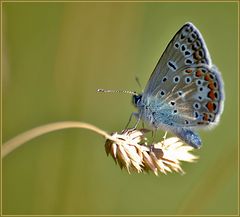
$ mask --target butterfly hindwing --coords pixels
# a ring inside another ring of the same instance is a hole
[[[169,80],[167,80],[165,85],[161,87],[161,90],[153,97],[160,102],[157,110],[153,109],[156,113],[158,112],[162,112],[164,109],[168,111],[168,120],[172,120],[174,127],[186,127],[197,128],[208,125],[211,125],[218,122],[219,117],[222,111],[224,94],[222,90],[223,90],[223,82],[219,71],[215,68],[211,68],[207,65],[203,66],[193,65],[194,66],[184,68],[178,72],[178,78],[176,83],[176,75],[169,77]],[[171,91],[166,91],[164,87],[170,87]],[[165,94],[161,94],[163,90]]]

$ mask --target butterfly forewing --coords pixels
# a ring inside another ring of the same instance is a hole
[[[200,65],[198,64],[203,64],[211,66],[211,59],[208,51],[200,32],[198,30],[194,25],[190,23],[186,23],[175,35],[168,45],[160,59],[157,64],[154,70],[144,91],[144,95],[156,95],[159,88],[171,75],[176,74],[184,68],[191,66],[195,64]]]

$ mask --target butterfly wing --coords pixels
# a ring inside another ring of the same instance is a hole
[[[160,84],[168,78],[168,75],[176,74],[179,70],[180,71],[187,66],[195,64],[205,64],[211,66],[211,59],[203,38],[197,28],[191,23],[186,23],[175,35],[168,45],[160,59],[157,64],[148,82],[144,91],[143,95],[153,95],[157,94]]]
[[[202,65],[192,65],[194,66],[182,68],[177,74],[169,75],[169,79],[165,81],[164,85],[160,85],[160,89],[159,90],[154,97],[155,99],[159,100],[161,107],[152,110],[161,112],[165,111],[168,115],[168,122],[170,126],[185,128],[187,127],[196,128],[203,127],[207,125],[212,125],[217,123],[222,112],[223,108],[224,95],[223,90],[223,82],[220,73],[216,68]],[[170,91],[166,91],[167,88],[170,88]],[[158,122],[161,123],[160,119]]]
[[[219,71],[212,65],[210,56],[205,43],[200,33],[194,25],[190,23],[186,23],[175,35],[167,47],[160,59],[151,76],[143,94],[143,98],[152,98],[155,102],[156,108],[151,108],[159,119],[154,122],[164,125],[164,120],[170,128],[198,128],[217,123],[222,112],[223,108],[224,93],[223,92],[223,82]],[[158,113],[165,114],[162,118]]]

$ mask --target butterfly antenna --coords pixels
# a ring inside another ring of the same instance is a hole
[[[139,79],[136,75],[135,78],[135,79],[141,90],[143,89]]]
[[[101,89],[97,89],[97,92],[106,93],[125,93],[133,95],[139,95],[135,92],[126,90],[109,90]]]

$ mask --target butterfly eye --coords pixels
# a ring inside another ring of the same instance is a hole
[[[141,100],[142,99],[142,95],[133,95],[132,100],[133,105],[137,106]]]

